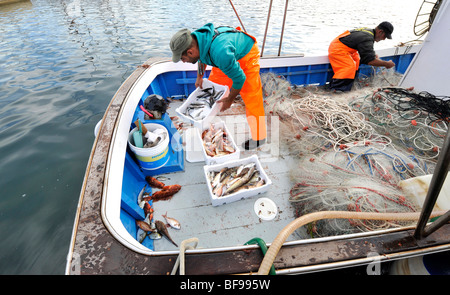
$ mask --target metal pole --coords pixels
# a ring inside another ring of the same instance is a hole
[[[449,211],[431,224],[427,229],[426,226],[427,223],[445,180],[447,175],[450,163],[450,132],[447,131],[446,137],[437,162],[430,184],[429,188],[416,229],[414,235],[415,238],[420,239],[426,237],[445,223],[450,219],[450,211]]]
[[[272,4],[273,0],[271,0],[269,6],[268,14],[266,24],[265,32],[262,46],[261,51],[260,57],[264,56],[263,55],[264,48],[266,39],[266,35],[267,35],[269,21],[271,12]]]
[[[236,10],[231,0],[229,0],[230,3],[239,21],[241,25],[243,30],[244,30],[245,33],[246,31],[246,30]]]
[[[287,13],[288,1],[289,0],[286,0],[285,10],[284,15],[282,29],[280,40],[278,55],[279,56],[280,56],[281,50],[282,41],[284,32],[285,22]]]
[[[422,236],[425,237],[426,237],[436,230],[440,228],[443,225],[450,221],[450,211],[448,211],[443,215],[441,216],[436,220],[426,227],[424,228]]]

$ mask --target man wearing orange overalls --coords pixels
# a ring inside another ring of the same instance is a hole
[[[196,83],[196,87],[202,87],[203,75],[206,65],[211,65],[212,69],[208,80],[218,84],[230,86],[230,94],[218,101],[222,104],[221,111],[228,109],[238,94],[240,94],[245,104],[247,121],[251,132],[251,139],[244,142],[243,147],[247,150],[261,146],[266,140],[266,125],[259,63],[260,53],[255,38],[240,30],[229,27],[214,27],[213,23],[209,23],[191,33],[188,29],[183,29],[177,32],[171,39],[170,46],[173,54],[172,58],[173,62],[183,61],[199,65]]]
[[[350,91],[352,87],[360,63],[378,67],[383,66],[389,69],[395,66],[395,63],[390,60],[386,61],[379,59],[374,50],[374,42],[378,42],[387,38],[392,39],[391,35],[393,31],[393,27],[391,23],[387,22],[381,22],[375,29],[361,28],[344,32],[333,40],[330,45],[328,51],[329,60],[334,72],[334,76],[330,84],[330,88],[335,91]]]

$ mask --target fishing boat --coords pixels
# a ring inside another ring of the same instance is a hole
[[[281,233],[297,219],[288,198],[292,186],[289,170],[293,155],[280,148],[276,118],[268,119],[269,143],[263,148],[247,151],[239,150],[239,156],[222,162],[208,162],[201,147],[201,127],[193,125],[181,132],[180,124],[188,125],[191,121],[182,120],[179,110],[195,90],[197,65],[176,63],[164,58],[152,58],[136,69],[117,91],[98,126],[81,191],[66,268],[66,274],[152,274],[156,275],[177,274],[250,274],[258,272],[269,255],[269,251],[278,248],[266,271],[260,274],[291,274],[321,271],[399,259],[450,250],[450,224],[440,221],[438,230],[419,236],[424,230],[437,196],[424,204],[419,225],[423,224],[422,228],[411,226],[309,239],[294,232],[278,242],[279,246],[273,246]],[[283,77],[297,87],[311,85],[324,86],[331,80],[332,70],[327,56],[306,57],[302,56],[261,57],[261,74],[270,73]],[[265,184],[262,190],[252,189],[246,194],[236,193],[234,197],[215,200],[209,185],[210,171],[218,171],[224,167],[236,166],[254,163],[264,177]],[[138,156],[133,148],[133,134],[143,129],[161,128],[165,130],[168,140],[163,150],[155,153],[156,159],[148,160],[149,156]],[[380,58],[395,61],[397,73],[405,73],[421,50],[423,45],[414,45],[377,51]],[[218,115],[214,119],[224,121],[238,148],[245,139],[245,115]],[[444,145],[429,189],[437,195],[448,168],[448,151]],[[161,96],[168,104],[168,108],[159,119],[151,118],[143,106],[146,99],[153,95]],[[179,189],[167,199],[155,201],[149,198],[147,211],[140,205],[143,195],[151,196],[175,184]],[[147,225],[151,226],[153,221],[162,222],[166,227],[161,236],[150,238],[150,232],[159,233],[153,226],[140,238],[140,222],[145,220],[151,212]],[[374,68],[361,65],[359,75],[371,75]],[[261,213],[272,205],[270,214],[268,218]],[[170,222],[180,223],[178,228],[167,227]],[[150,180],[164,183],[158,187],[152,186]],[[146,167],[144,162],[150,162],[154,166]]]

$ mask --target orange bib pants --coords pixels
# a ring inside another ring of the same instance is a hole
[[[267,134],[266,129],[265,115],[261,80],[260,75],[260,65],[259,63],[260,53],[255,39],[255,42],[250,52],[238,61],[245,74],[246,79],[240,91],[240,94],[245,104],[247,121],[249,125],[252,139],[256,141],[259,140],[266,139]],[[212,67],[210,75],[208,79],[216,84],[226,85],[231,88],[233,81],[218,68]]]
[[[358,51],[347,46],[342,43],[339,39],[346,36],[350,34],[350,32],[346,31],[334,39],[331,43],[328,50],[328,55],[330,63],[333,69],[334,73],[333,79],[354,79],[360,63],[360,57]]]

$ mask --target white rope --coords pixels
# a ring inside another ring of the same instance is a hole
[[[176,261],[172,270],[171,275],[175,275],[177,271],[178,267],[180,275],[185,275],[185,251],[188,250],[194,249],[197,247],[198,243],[198,238],[193,237],[193,238],[188,239],[181,242],[180,247],[180,251]],[[194,243],[194,246],[186,245],[190,243]]]

